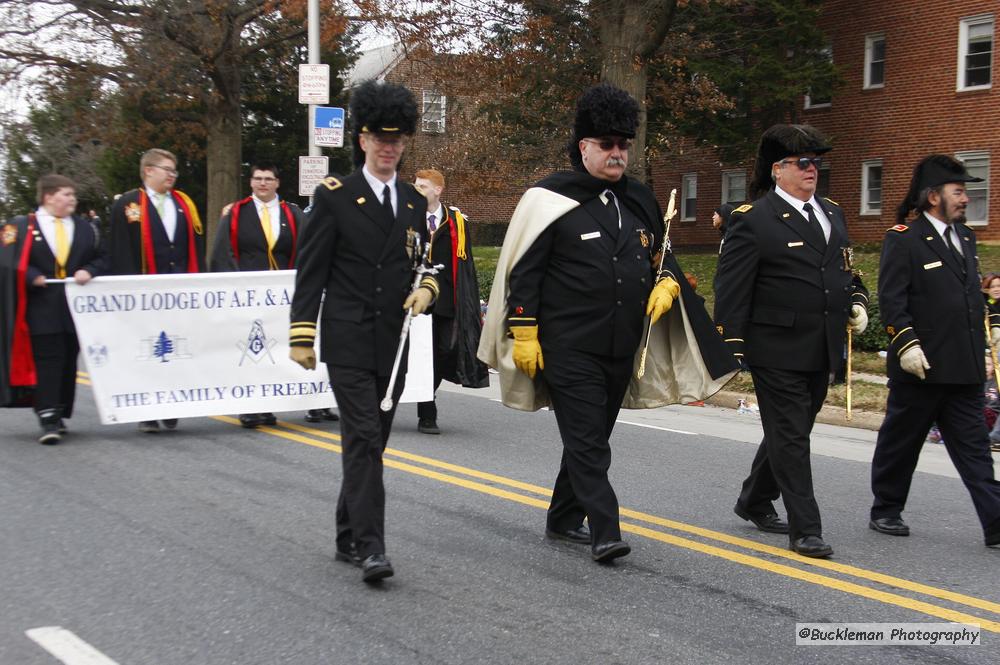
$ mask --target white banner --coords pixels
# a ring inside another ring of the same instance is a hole
[[[309,372],[289,359],[288,330],[295,271],[250,272],[141,276],[113,276],[96,278],[83,287],[67,279],[66,292],[101,419],[104,424],[227,414],[292,411],[336,406],[324,364]],[[409,369],[401,402],[427,401],[433,397],[433,379],[431,316],[416,317],[410,330]]]

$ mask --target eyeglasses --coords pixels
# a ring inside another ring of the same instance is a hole
[[[278,178],[270,177],[258,177],[256,176],[251,178],[251,182],[256,182],[267,183],[276,182]]]
[[[795,159],[784,159],[779,162],[781,164],[795,164],[799,169],[804,171],[808,169],[810,165],[814,165],[817,169],[821,168],[823,161],[822,157],[802,157]]]
[[[369,139],[380,145],[394,147],[403,145],[403,137],[398,135],[371,133],[366,133]]]
[[[632,145],[632,140],[625,138],[614,139],[608,138],[597,139],[591,138],[585,138],[582,140],[597,144],[602,151],[610,151],[616,146],[622,151],[628,151]]]
[[[151,164],[150,167],[161,169],[166,173],[171,176],[175,177],[179,174],[177,170],[160,165],[155,164]]]

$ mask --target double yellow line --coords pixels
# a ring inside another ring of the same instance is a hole
[[[978,624],[985,630],[1000,634],[1000,603],[962,594],[866,569],[823,559],[805,558],[786,549],[622,507],[620,511],[623,531],[739,564],[921,613],[951,622]],[[384,466],[536,508],[547,509],[551,493],[549,489],[528,483],[388,447],[384,456]],[[258,427],[257,430],[268,435],[338,453],[342,453],[342,446],[329,441],[341,441],[338,434],[279,420],[277,427]],[[850,578],[921,595],[985,612],[986,616],[975,615],[894,592],[860,584]],[[238,419],[219,415],[216,420],[239,426]],[[721,547],[719,543],[743,550]]]

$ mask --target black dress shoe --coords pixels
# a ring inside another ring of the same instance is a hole
[[[989,547],[1000,547],[1000,520],[996,520],[988,526],[984,531],[985,546]]]
[[[322,409],[310,409],[305,416],[305,420],[312,423],[324,421],[324,420],[331,421],[338,421],[340,417],[329,408],[324,408]]]
[[[239,414],[239,421],[242,427],[250,429],[253,429],[262,423],[258,414]]]
[[[795,552],[803,556],[814,558],[824,558],[833,554],[833,550],[820,536],[808,535],[792,540],[790,544],[790,549]]]
[[[771,533],[785,534],[789,533],[789,525],[775,513],[764,514],[752,513],[746,509],[738,502],[734,508],[734,512],[741,518],[745,520],[750,521],[761,531]]]
[[[154,421],[143,421],[139,422],[138,427],[138,431],[142,433],[158,433],[160,430],[158,421],[152,420]]]
[[[424,418],[418,420],[418,431],[422,433],[435,435],[439,435],[441,432],[435,420]]]
[[[268,426],[273,426],[277,424],[277,420],[276,416],[272,413],[262,413],[258,414],[261,424]]]
[[[393,576],[394,572],[392,566],[384,554],[373,554],[364,559],[361,563],[362,575],[363,581],[367,583],[373,583],[385,578]]]
[[[547,538],[555,540],[561,540],[576,544],[591,544],[591,534],[588,528],[584,524],[572,529],[563,529],[557,530],[547,528],[545,533]]]
[[[885,517],[881,518],[871,519],[869,523],[869,528],[880,533],[896,536],[908,536],[910,533],[910,529],[900,517]]]
[[[161,421],[164,427],[169,430],[173,430],[177,428],[179,420],[175,418],[170,419],[166,419]]]
[[[356,566],[361,566],[361,559],[355,547],[351,546],[348,550],[337,549],[334,557],[336,561],[338,561],[352,564]]]
[[[42,425],[42,433],[38,439],[38,443],[46,445],[54,445],[60,443],[61,439],[61,435],[58,429],[58,425],[55,423],[46,423]]]
[[[614,559],[628,555],[631,550],[630,546],[623,541],[617,540],[597,544],[592,547],[592,560],[602,563],[609,562]]]

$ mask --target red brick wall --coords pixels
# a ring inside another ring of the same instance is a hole
[[[829,136],[835,148],[825,158],[830,167],[830,197],[843,207],[854,242],[878,241],[895,221],[895,208],[906,193],[913,167],[926,154],[980,151],[990,154],[989,224],[975,229],[980,239],[1000,240],[1000,63],[996,25],[1000,22],[1000,7],[995,0],[938,0],[934,2],[826,0],[823,21],[824,28],[831,41],[834,61],[845,80],[829,107],[802,111],[798,121],[814,124]],[[709,151],[690,150],[654,162],[653,181],[659,199],[665,203],[670,187],[679,187],[683,173],[698,172],[698,212],[696,222],[677,224],[671,234],[676,244],[704,244],[718,240],[711,226],[711,211],[721,202],[721,166]],[[960,19],[990,12],[994,15],[992,89],[957,93],[956,76]],[[881,32],[886,37],[885,87],[863,90],[865,35]],[[875,159],[883,160],[882,214],[861,216],[862,162]]]

